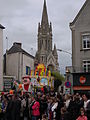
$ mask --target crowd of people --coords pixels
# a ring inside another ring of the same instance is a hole
[[[60,93],[55,94],[55,93],[53,90],[49,93],[45,94],[42,92],[37,92],[37,93],[33,95],[29,93],[27,93],[21,94],[20,92],[12,94],[6,94],[0,95],[0,120],[90,120],[90,99],[88,94],[84,94],[80,95],[79,93],[73,94],[75,95],[65,94],[67,95]]]

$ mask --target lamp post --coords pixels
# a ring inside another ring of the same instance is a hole
[[[64,52],[72,56],[72,53],[69,52],[61,49],[57,49],[57,51]]]
[[[65,67],[67,68],[66,71],[66,83],[65,81],[66,84],[65,83],[66,88],[67,91],[68,87],[70,89],[70,93],[74,93],[72,91],[73,81],[69,79],[73,79],[70,77],[72,77],[71,70],[70,71],[69,67]],[[70,55],[71,57],[72,60],[72,53],[69,52],[65,50],[59,49],[57,49],[57,51],[66,53]],[[66,85],[67,84],[69,83],[70,85],[70,87]]]

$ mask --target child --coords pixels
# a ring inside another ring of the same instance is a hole
[[[80,111],[80,116],[75,120],[87,120],[87,116],[85,116],[85,112],[84,108],[81,108]]]

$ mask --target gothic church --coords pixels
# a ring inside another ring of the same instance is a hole
[[[38,49],[35,56],[35,66],[36,66],[41,63],[45,65],[45,66],[51,70],[53,70],[57,71],[59,66],[58,61],[58,56],[57,52],[56,45],[54,45],[54,49],[52,51],[52,26],[51,21],[49,25],[48,19],[47,8],[46,4],[46,0],[44,0],[43,10],[41,23],[38,24]]]

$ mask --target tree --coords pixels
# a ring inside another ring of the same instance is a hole
[[[55,91],[57,91],[59,86],[61,85],[64,80],[65,82],[65,79],[63,75],[62,75],[58,72],[52,72],[51,74],[54,78],[54,87]]]

